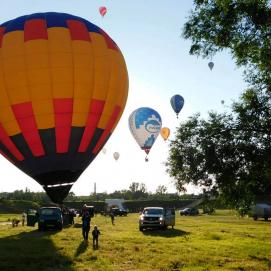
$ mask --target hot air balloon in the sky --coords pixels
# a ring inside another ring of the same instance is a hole
[[[179,113],[183,107],[184,103],[184,98],[180,95],[177,94],[177,95],[172,96],[170,101],[171,105],[177,116],[177,119]]]
[[[103,6],[99,8],[99,11],[102,17],[104,17],[107,12],[107,8],[104,6]]]
[[[161,130],[162,122],[161,118],[158,112],[157,112],[153,109],[146,107],[141,107],[132,112],[130,116],[129,117],[129,127],[132,134],[138,144],[142,150],[144,150],[147,156]],[[147,162],[147,158],[146,156],[146,160]]]
[[[106,148],[103,148],[102,151],[105,155],[106,153]]]
[[[119,159],[120,155],[118,152],[114,152],[113,155],[114,159],[117,161]]]
[[[118,47],[114,42],[102,29],[82,18],[67,14],[50,12],[33,14],[14,19],[0,25],[0,152],[24,172],[41,184],[53,202],[61,203],[67,195],[73,184],[100,151],[112,133],[118,122],[125,107],[128,91],[128,77],[125,61]]]
[[[213,62],[209,62],[208,65],[211,71],[213,69],[214,65],[214,63]]]
[[[166,127],[163,127],[160,132],[161,135],[165,142],[167,140],[170,134],[170,129]]]

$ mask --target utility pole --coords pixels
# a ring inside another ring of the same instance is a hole
[[[94,198],[96,201],[96,182],[94,182],[94,191],[93,196],[94,194]]]

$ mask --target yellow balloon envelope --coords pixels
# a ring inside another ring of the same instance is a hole
[[[160,132],[161,135],[165,141],[167,140],[170,134],[170,129],[166,127],[163,127]]]

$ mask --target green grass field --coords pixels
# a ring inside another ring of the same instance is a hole
[[[25,270],[29,271],[58,270],[73,271],[78,270],[87,271],[98,270],[102,271],[111,270],[140,270],[175,271],[179,270],[186,271],[191,270],[195,271],[212,270],[253,270],[258,271],[271,270],[271,222],[254,221],[250,218],[237,218],[232,211],[219,212],[214,216],[183,217],[176,215],[176,225],[174,229],[169,229],[165,231],[155,230],[140,232],[138,228],[138,214],[130,214],[126,217],[117,217],[115,226],[111,225],[110,218],[101,216],[93,217],[92,225],[97,224],[101,232],[99,250],[94,250],[90,241],[88,246],[82,242],[80,218],[76,218],[75,225],[64,229],[60,232],[54,231],[39,232],[36,228],[18,226],[13,228],[0,222],[0,271]],[[0,215],[0,221],[5,221],[15,215]]]

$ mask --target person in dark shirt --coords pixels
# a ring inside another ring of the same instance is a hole
[[[112,225],[114,225],[115,216],[114,215],[113,211],[111,211],[109,215],[110,215]]]
[[[82,212],[82,234],[85,242],[88,243],[88,236],[90,229],[90,222],[91,218],[90,214],[87,209],[87,205],[85,204],[84,204]]]
[[[97,226],[95,224],[93,231],[92,230],[93,244],[93,248],[97,248],[98,250],[98,241],[100,233],[100,231],[99,231]]]

